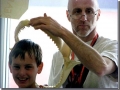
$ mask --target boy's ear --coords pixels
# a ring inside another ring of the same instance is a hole
[[[43,68],[43,62],[41,62],[41,63],[38,67],[38,72],[36,73],[40,74]]]
[[[9,68],[11,73],[12,73],[12,68],[10,64],[8,63]]]

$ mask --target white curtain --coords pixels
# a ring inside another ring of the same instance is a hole
[[[8,79],[9,81],[8,77],[9,79],[8,74],[8,68],[9,70],[8,65],[9,49],[9,37],[10,23],[10,19],[4,18],[0,18],[0,88],[4,88],[8,87]]]

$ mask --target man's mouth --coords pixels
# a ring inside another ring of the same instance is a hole
[[[78,25],[80,26],[84,26],[84,27],[88,25]]]

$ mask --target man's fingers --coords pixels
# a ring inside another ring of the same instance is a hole
[[[48,14],[44,13],[44,17],[47,17],[47,15]]]

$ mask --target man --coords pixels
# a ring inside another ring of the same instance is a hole
[[[44,31],[46,30],[53,34],[54,35],[61,38],[68,45],[72,51],[71,52],[71,59],[76,60],[76,62],[78,59],[81,63],[81,64],[74,67],[74,68],[69,75],[67,80],[65,82],[61,87],[68,88],[117,88],[118,82],[118,65],[117,42],[100,36],[97,32],[96,28],[97,22],[99,19],[101,13],[99,7],[97,0],[69,0],[68,3],[68,9],[66,12],[68,20],[71,22],[72,29],[73,31],[73,35],[70,31],[63,27],[58,23],[50,17],[49,17],[45,14],[44,13],[44,17],[40,17],[34,18],[30,20],[30,25],[31,25],[36,29],[40,29]],[[60,52],[56,52],[53,57],[49,80],[48,84],[50,85],[54,85],[59,82],[60,76],[60,72],[64,63],[63,62],[63,58]]]

